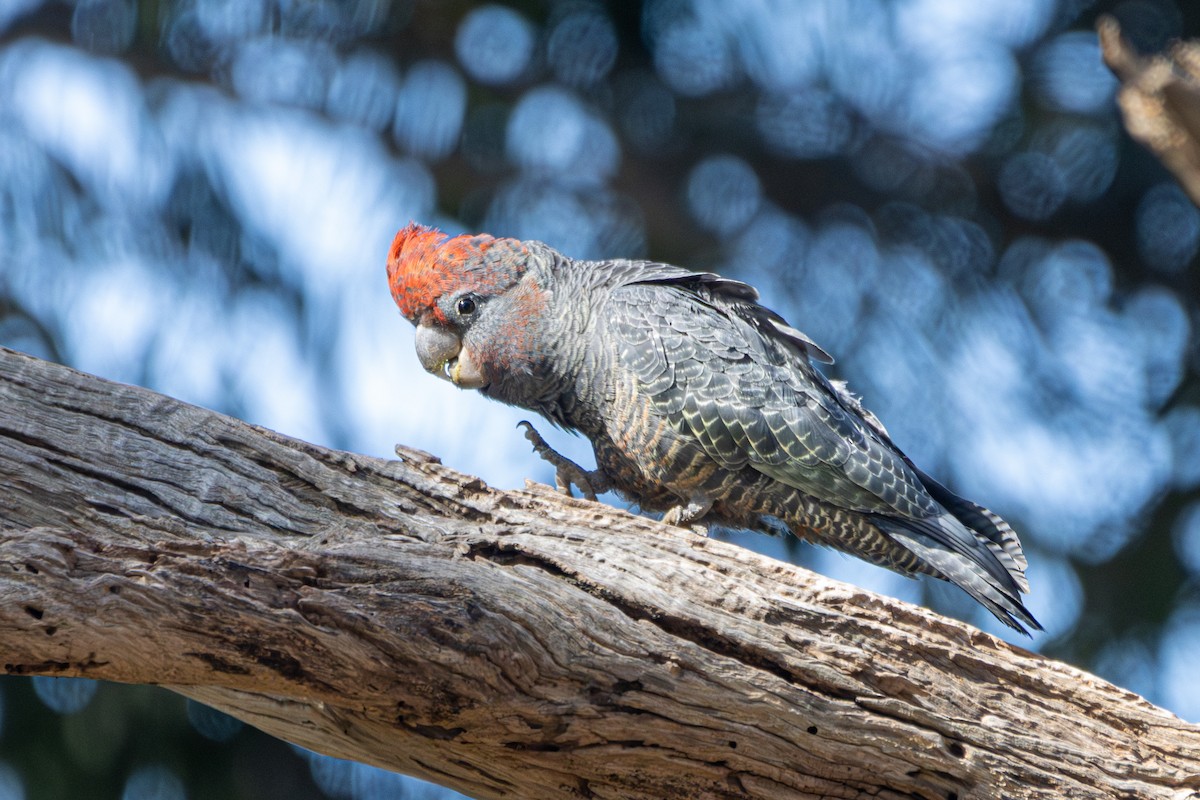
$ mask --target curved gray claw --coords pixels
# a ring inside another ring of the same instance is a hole
[[[599,470],[587,471],[571,460],[560,454],[548,445],[531,423],[522,419],[516,427],[525,427],[525,436],[532,445],[536,454],[555,468],[555,476],[557,491],[571,497],[571,485],[576,486],[587,499],[595,501],[597,492],[607,491],[609,483],[605,475]]]

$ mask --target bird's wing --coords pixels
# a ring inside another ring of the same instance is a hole
[[[781,316],[757,303],[760,293],[751,285],[713,273],[691,271],[669,265],[644,262],[626,262],[631,267],[636,267],[635,280],[631,280],[627,285],[682,287],[714,296],[727,303],[738,305],[752,311],[753,315],[775,335],[781,337],[800,349],[811,359],[833,365],[834,358],[802,332],[787,324]]]
[[[892,443],[883,427],[850,394],[827,381],[811,364],[815,344],[760,305],[745,284],[712,279],[707,273],[685,273],[625,284],[613,292],[604,317],[617,342],[620,365],[636,374],[640,390],[679,433],[694,439],[709,457],[730,471],[750,467],[821,502],[861,513],[903,550],[915,555],[924,566],[963,588],[1007,624],[1019,630],[1040,627],[1018,597],[1028,586],[1024,576],[1025,560],[1015,534],[998,516],[953,494],[918,471]],[[876,553],[875,562],[896,565],[902,561]],[[843,541],[840,545],[870,558],[872,554]]]
[[[617,337],[620,362],[633,371],[658,412],[666,416],[681,433],[695,438],[710,457],[729,470],[748,465],[819,500],[866,513],[891,513],[922,518],[941,511],[901,454],[880,437],[870,423],[843,402],[836,391],[808,360],[818,347],[755,301],[756,293],[746,285],[702,273],[682,272],[627,284],[613,292],[607,320]]]

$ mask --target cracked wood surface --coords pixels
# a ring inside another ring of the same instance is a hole
[[[480,798],[1183,798],[1200,797],[1200,729],[1086,673],[1014,647],[963,624],[680,529],[544,490],[501,492],[413,450],[391,461],[323,449],[137,388],[117,384],[0,349],[0,661],[6,674],[79,676],[166,686],[306,747],[426,778]],[[522,447],[519,433],[500,430],[491,446]]]

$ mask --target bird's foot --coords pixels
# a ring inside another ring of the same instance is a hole
[[[572,496],[571,485],[577,487],[587,499],[595,501],[598,492],[602,493],[611,487],[606,475],[600,470],[587,471],[549,446],[530,422],[521,420],[517,427],[525,427],[525,436],[532,445],[535,453],[554,467],[556,472],[555,476],[557,491],[568,496]]]
[[[673,526],[696,529],[703,533],[707,533],[707,526],[694,524],[707,515],[712,506],[712,500],[701,496],[692,497],[686,505],[679,505],[671,508],[665,513],[662,521]]]

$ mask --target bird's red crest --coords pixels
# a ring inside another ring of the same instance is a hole
[[[498,239],[486,234],[462,235],[451,238],[436,229],[415,223],[411,223],[397,233],[390,248],[387,263],[388,282],[393,298],[403,315],[414,323],[427,313],[432,313],[439,322],[445,322],[445,317],[436,304],[439,297],[464,288],[484,293],[499,291],[516,282],[524,270],[524,260],[527,250],[520,241],[512,239]]]

